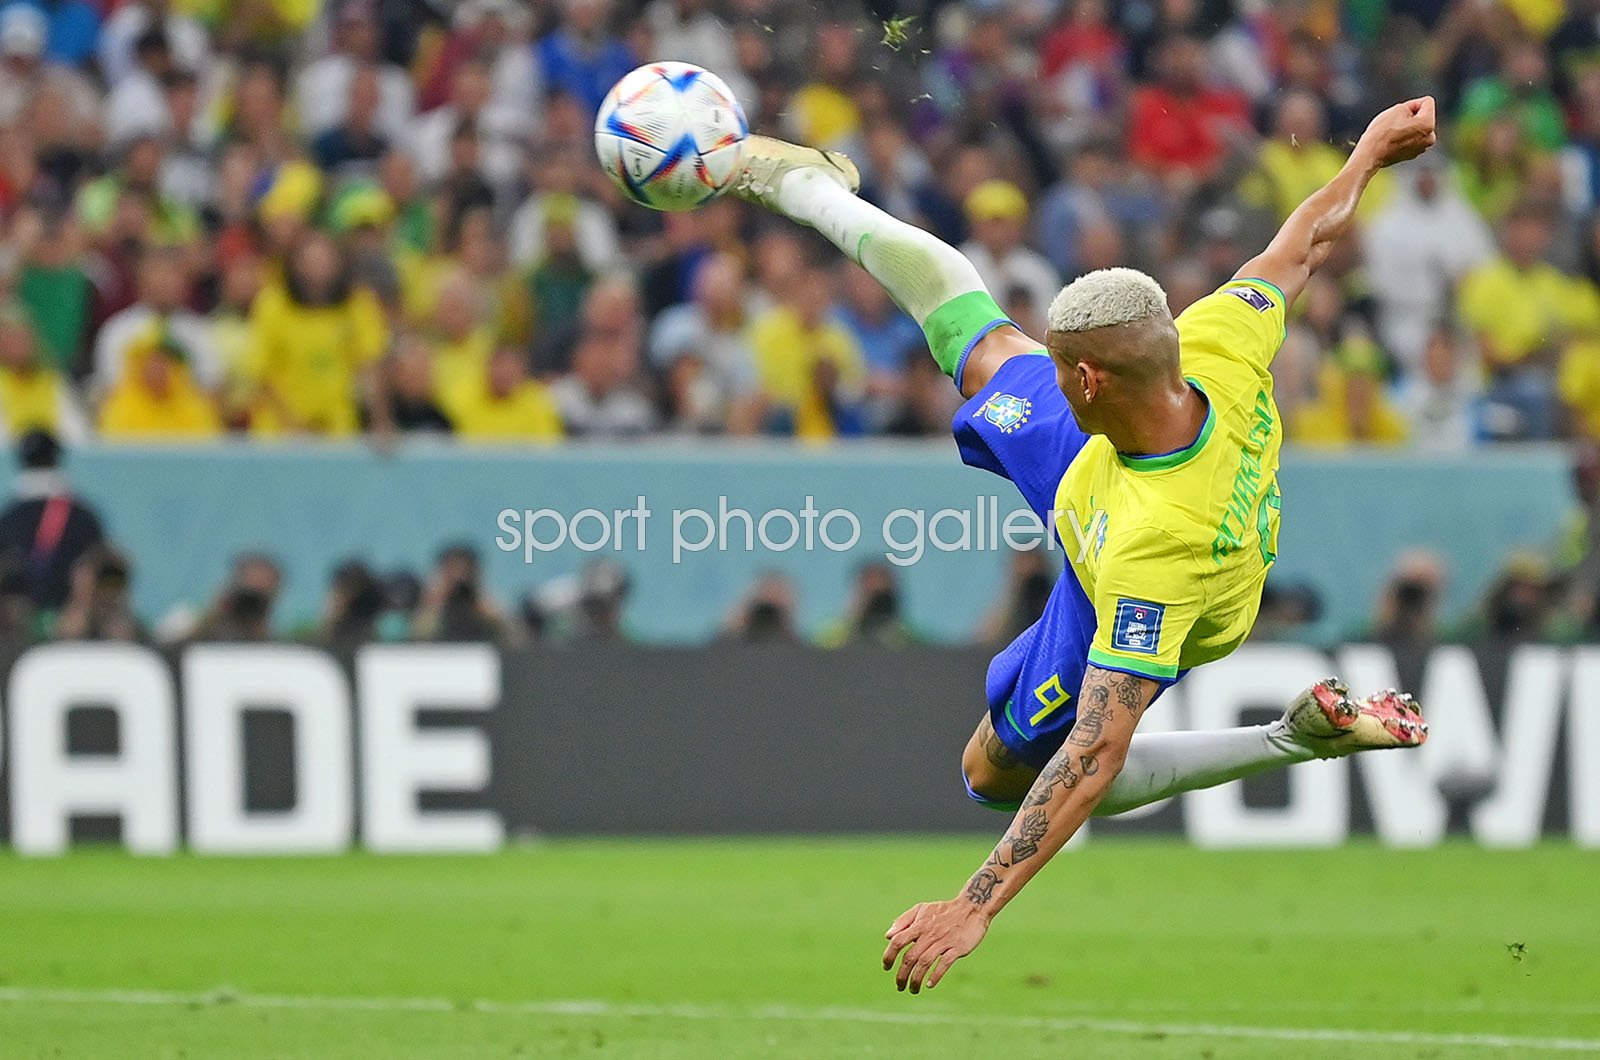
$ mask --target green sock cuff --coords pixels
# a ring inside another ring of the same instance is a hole
[[[973,345],[996,326],[1009,323],[1009,319],[986,290],[966,292],[942,304],[929,315],[923,326],[923,331],[933,357],[943,372],[959,382],[960,367]]]

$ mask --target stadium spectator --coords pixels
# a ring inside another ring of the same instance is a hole
[[[211,391],[222,382],[223,368],[209,319],[188,309],[191,291],[189,255],[175,247],[156,245],[145,248],[138,259],[139,300],[106,320],[99,330],[93,357],[93,386],[103,393],[110,393],[128,374],[138,372],[142,358],[157,350],[168,352],[191,382]]]
[[[637,292],[630,278],[614,276],[600,280],[588,291],[569,369],[550,386],[566,430],[575,436],[624,437],[645,433],[656,427],[657,417],[642,380],[642,328]]]
[[[437,403],[449,414],[453,414],[469,394],[480,392],[487,373],[489,360],[495,348],[495,335],[488,316],[487,295],[464,269],[457,267],[440,279],[429,323],[429,337],[433,351],[433,374]]]
[[[419,108],[426,112],[446,101],[451,81],[460,64],[476,56],[490,64],[493,101],[500,106],[524,114],[537,126],[545,93],[544,75],[528,38],[534,17],[533,9],[517,0],[465,0],[454,7],[451,32],[436,56],[419,78]]]
[[[76,495],[60,468],[61,448],[56,439],[46,431],[30,430],[17,443],[18,470],[7,505],[0,513],[0,565],[17,583],[15,587],[39,610],[55,611],[67,601],[73,571],[80,558],[105,539],[102,524],[94,509]]]
[[[1306,197],[1329,182],[1344,164],[1344,154],[1326,142],[1327,132],[1325,113],[1319,96],[1301,89],[1278,97],[1270,137],[1262,142],[1257,151],[1253,169],[1239,187],[1241,196],[1250,205],[1266,210],[1277,224],[1281,224]],[[1371,198],[1363,198],[1363,210],[1370,210]]]
[[[450,434],[454,429],[454,421],[440,405],[434,354],[424,339],[413,335],[403,335],[395,343],[386,360],[389,412],[393,429],[406,434],[425,433]]]
[[[213,151],[210,134],[205,125],[199,77],[194,71],[174,69],[163,78],[161,86],[164,106],[168,116],[162,161],[157,180],[159,189],[164,196],[204,216],[216,197]]]
[[[1443,453],[1459,453],[1475,445],[1481,433],[1479,410],[1480,394],[1476,373],[1472,372],[1463,355],[1462,344],[1450,326],[1442,324],[1435,326],[1426,340],[1420,369],[1402,379],[1395,395],[1395,406],[1409,427],[1412,446],[1422,450]]]
[[[644,20],[653,36],[653,53],[646,58],[689,62],[719,73],[739,99],[751,98],[750,87],[740,75],[732,34],[727,24],[712,10],[708,0],[652,0],[644,9]]]
[[[812,438],[862,433],[866,425],[860,404],[865,382],[865,364],[860,348],[848,331],[832,320],[834,279],[830,270],[817,266],[803,266],[788,286],[782,301],[752,321],[749,338],[756,362],[760,388],[766,408],[765,427],[772,432]]]
[[[422,640],[449,641],[496,641],[508,635],[509,631],[504,613],[482,587],[478,553],[470,544],[456,543],[441,549],[415,612],[412,629],[413,636]]]
[[[1026,291],[1028,300],[1041,309],[1048,306],[1061,287],[1061,278],[1049,261],[1025,244],[1029,212],[1027,198],[1020,188],[1008,181],[990,180],[979,185],[966,198],[964,208],[973,237],[960,250],[972,263],[990,291],[1003,292],[1019,287]]]
[[[1404,552],[1396,558],[1381,593],[1375,619],[1366,637],[1394,648],[1415,651],[1433,646],[1441,637],[1440,614],[1446,583],[1446,566],[1442,557],[1430,550],[1415,549]]]
[[[538,43],[536,53],[550,88],[570,96],[583,106],[586,117],[590,120],[612,85],[637,64],[637,57],[628,45],[610,34],[608,24],[612,12],[608,0],[563,0],[561,23]]]
[[[501,340],[526,346],[536,354],[543,346],[547,353],[570,343],[580,310],[597,275],[585,264],[579,246],[576,223],[581,208],[575,196],[548,202],[543,222],[543,255],[538,261],[513,273],[504,286],[499,329]]]
[[[14,251],[20,260],[15,279],[15,294],[32,321],[45,359],[57,371],[75,375],[81,373],[82,357],[90,332],[96,289],[91,273],[92,263],[85,250],[81,228],[70,213],[29,210],[15,219],[10,231]]]
[[[296,78],[295,107],[303,134],[312,141],[352,119],[358,104],[372,112],[361,121],[369,126],[368,135],[375,134],[389,140],[404,135],[413,118],[415,105],[412,80],[404,69],[382,61],[374,0],[333,0],[330,52],[308,63]]]
[[[129,561],[121,553],[102,542],[93,546],[79,558],[72,568],[70,592],[57,620],[54,632],[55,637],[68,640],[135,641],[144,639],[144,631],[132,611],[129,592],[131,573]]]
[[[187,14],[174,10],[171,0],[129,0],[117,7],[104,24],[98,43],[99,69],[107,84],[114,86],[130,74],[135,66],[135,53],[139,40],[152,31],[160,34],[168,43],[175,62],[185,69],[202,70],[211,68],[211,52],[208,34],[199,21]]]
[[[1432,325],[1447,315],[1454,290],[1462,278],[1486,262],[1494,253],[1493,237],[1486,223],[1456,189],[1454,179],[1442,157],[1431,153],[1394,170],[1394,197],[1371,217],[1365,229],[1363,248],[1377,310],[1377,337],[1404,374],[1419,371]]]
[[[548,387],[527,377],[525,352],[511,347],[500,347],[490,358],[483,378],[460,394],[453,414],[457,435],[464,440],[488,442],[551,442],[560,440],[565,434],[558,406]]]
[[[1155,57],[1157,81],[1134,90],[1131,102],[1129,152],[1134,162],[1149,168],[1171,190],[1180,192],[1215,175],[1228,150],[1229,138],[1249,128],[1244,97],[1232,90],[1210,87],[1205,83],[1206,47],[1199,38],[1179,32],[1162,43]]]
[[[25,309],[15,303],[0,304],[0,433],[13,438],[35,429],[49,432],[69,445],[83,444],[90,436],[89,423],[67,378],[41,361],[34,329]]]
[[[669,420],[676,428],[694,433],[724,432],[750,434],[758,425],[760,410],[754,357],[747,334],[750,312],[741,263],[731,255],[716,254],[703,261],[696,275],[693,300],[667,309],[657,317],[650,336],[650,355],[653,366],[663,375],[668,396]]]
[[[843,279],[843,296],[836,310],[837,319],[853,336],[862,352],[867,371],[866,394],[876,410],[874,420],[882,420],[884,411],[893,407],[903,395],[908,354],[925,347],[922,331],[910,317],[893,304],[885,290],[863,269],[856,265],[846,267]]]
[[[162,136],[169,132],[172,120],[166,104],[164,87],[168,78],[179,72],[166,36],[161,30],[152,28],[141,35],[134,43],[133,65],[126,75],[113,83],[105,103],[103,119],[106,142],[113,148],[143,136]]]
[[[1481,78],[1470,85],[1462,101],[1458,118],[1458,134],[1468,141],[1483,134],[1485,127],[1498,119],[1507,118],[1516,123],[1528,143],[1537,151],[1552,152],[1562,147],[1566,139],[1566,123],[1561,106],[1550,88],[1549,68],[1544,48],[1539,40],[1524,38],[1512,43],[1502,51],[1500,70],[1496,76]]]
[[[857,27],[845,20],[825,18],[815,26],[806,72],[810,77],[791,95],[784,119],[786,133],[802,142],[836,150],[851,145],[860,130],[862,116],[853,93],[859,64]]]
[[[1381,354],[1359,323],[1351,319],[1345,325],[1345,335],[1319,372],[1317,398],[1297,410],[1289,428],[1289,440],[1310,446],[1339,448],[1354,444],[1375,445],[1399,445],[1407,438],[1407,424],[1384,391]]]
[[[1498,438],[1541,439],[1552,437],[1555,427],[1555,368],[1563,348],[1572,337],[1592,335],[1600,328],[1600,293],[1585,280],[1567,276],[1541,258],[1553,238],[1551,220],[1542,210],[1523,206],[1508,216],[1502,228],[1500,255],[1466,275],[1459,293],[1460,316],[1476,337],[1487,377],[1488,430]]]
[[[796,593],[792,580],[780,571],[762,571],[734,608],[723,628],[723,639],[753,643],[780,643],[797,645],[804,642],[796,625]]]
[[[1538,164],[1538,157],[1528,144],[1520,127],[1511,117],[1501,116],[1489,121],[1480,135],[1458,145],[1456,172],[1459,184],[1469,203],[1489,222],[1498,223],[1523,198],[1531,173]]]
[[[550,388],[562,421],[573,436],[617,439],[647,433],[656,426],[657,414],[640,380],[640,363],[637,338],[609,330],[586,331],[580,338],[573,354],[571,370],[553,383]]]
[[[37,121],[36,107],[42,99],[54,102],[61,114],[77,127],[77,145],[86,148],[97,145],[100,128],[100,100],[92,82],[72,66],[53,61],[46,53],[48,28],[46,17],[36,5],[24,2],[13,2],[0,9],[0,123],[11,129]]]
[[[148,440],[199,441],[215,438],[223,428],[213,400],[194,382],[184,350],[162,337],[151,346],[139,351],[123,369],[123,374],[107,395],[100,409],[98,425],[101,438],[111,442]]]
[[[35,6],[47,19],[47,41],[45,56],[51,63],[64,67],[81,68],[94,57],[97,38],[100,32],[101,15],[97,5],[86,0],[13,0],[13,6]]]
[[[459,153],[456,143],[463,134],[474,141],[485,179],[498,191],[506,189],[521,171],[522,149],[533,133],[528,116],[494,99],[491,68],[476,56],[462,63],[453,75],[450,101],[418,119],[410,128],[410,148],[425,182],[445,179]]]
[[[390,135],[379,127],[382,98],[381,70],[372,63],[356,66],[349,80],[348,101],[345,112],[338,122],[319,132],[311,142],[311,153],[319,167],[334,178],[372,175],[390,147]]]
[[[549,229],[552,223],[569,225],[579,258],[589,272],[598,273],[616,267],[620,256],[619,240],[615,220],[599,203],[584,197],[584,164],[573,148],[560,148],[544,154],[532,172],[535,192],[519,206],[510,223],[509,250],[512,261],[525,266],[536,264],[550,254]]]
[[[290,432],[335,435],[353,434],[358,424],[358,393],[372,400],[369,410],[374,426],[386,425],[388,418],[373,369],[389,342],[388,330],[379,304],[370,291],[353,285],[343,252],[328,235],[312,230],[292,248],[282,282],[264,287],[252,306],[253,347],[246,373],[256,384],[251,430],[260,433]]]

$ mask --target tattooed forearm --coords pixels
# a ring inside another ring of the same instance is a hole
[[[1130,675],[1115,675],[1121,679],[1116,682],[1116,697],[1119,704],[1133,717],[1137,717],[1144,708],[1144,697],[1141,685],[1141,680]]]
[[[969,902],[975,905],[985,905],[992,899],[995,886],[1000,882],[1000,877],[993,871],[986,867],[979,870],[971,879],[966,887],[965,896]]]
[[[1109,691],[1105,685],[1096,685],[1086,690],[1085,701],[1080,708],[1077,720],[1067,738],[1067,742],[1076,746],[1087,747],[1092,746],[1100,740],[1103,734],[1106,721],[1111,711],[1108,701]]]
[[[1058,785],[1066,789],[1076,787],[1082,777],[1073,768],[1072,753],[1063,749],[1052,758],[1032,787],[1023,804],[1024,808],[1047,804],[1053,796],[1054,788]]]
[[[1045,835],[1048,829],[1048,819],[1046,811],[1042,809],[1034,809],[1025,813],[1018,827],[1018,833],[1011,841],[1010,852],[1012,864],[1020,863],[1037,853],[1039,849],[1039,842]]]

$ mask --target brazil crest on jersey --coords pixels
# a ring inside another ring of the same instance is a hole
[[[1073,569],[1096,612],[1097,625],[1088,660],[1095,665],[1170,683],[1183,670],[1227,655],[1246,637],[1256,618],[1265,576],[1276,556],[1280,501],[1276,479],[1282,430],[1268,367],[1285,335],[1285,298],[1272,283],[1242,278],[1197,302],[1176,319],[1183,375],[1208,401],[1207,417],[1193,444],[1171,453],[1141,456],[1120,455],[1103,435],[1089,439],[1057,486],[1055,513],[1062,541],[1088,540],[1082,556],[1069,548]]]

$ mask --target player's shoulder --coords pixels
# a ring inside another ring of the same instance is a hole
[[[1288,302],[1281,289],[1266,280],[1250,278],[1237,278],[1227,282],[1210,294],[1199,299],[1175,318],[1181,338],[1196,336],[1202,337],[1211,332],[1231,332],[1281,329]]]
[[[1182,362],[1187,373],[1207,362],[1220,369],[1224,363],[1248,368],[1251,374],[1263,373],[1286,337],[1286,300],[1281,290],[1267,281],[1252,279],[1234,279],[1192,305],[1176,318]]]

